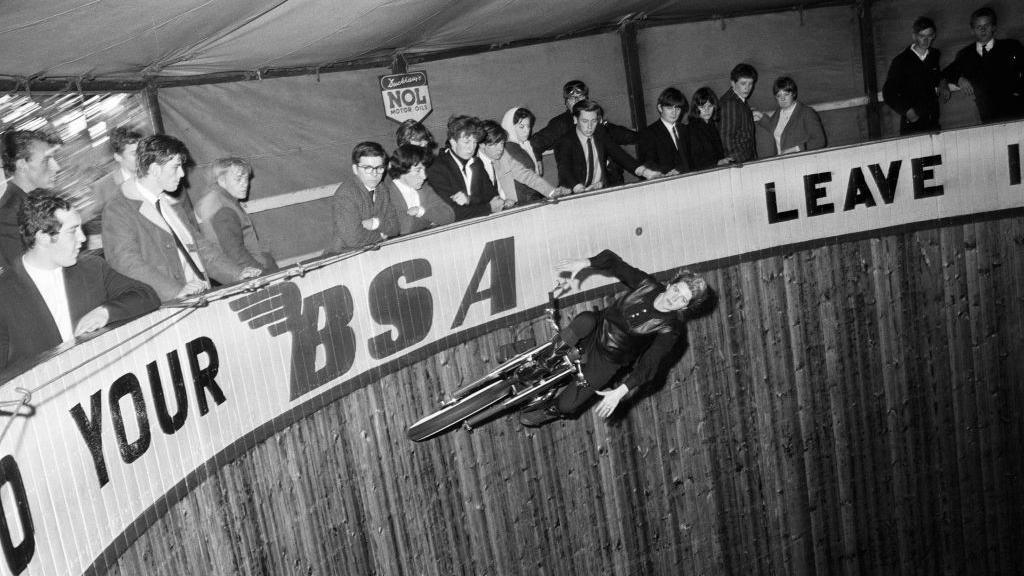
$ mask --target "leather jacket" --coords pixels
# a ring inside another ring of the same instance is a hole
[[[666,313],[655,310],[653,304],[655,299],[666,287],[652,276],[627,264],[611,251],[606,250],[591,259],[591,268],[612,274],[624,283],[631,290],[616,300],[613,305],[603,311],[597,330],[595,341],[596,348],[605,358],[617,364],[628,364],[646,351],[656,336],[662,334],[675,339],[682,331],[682,322],[675,312]]]

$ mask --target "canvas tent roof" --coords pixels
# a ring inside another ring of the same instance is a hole
[[[83,82],[102,89],[98,81],[119,82],[126,88],[151,80],[166,84],[214,81],[226,74],[249,73],[254,74],[323,71],[377,65],[401,53],[414,59],[436,57],[467,50],[574,36],[613,29],[626,18],[639,18],[645,25],[715,18],[792,8],[792,0],[275,0],[36,0],[5,3],[0,16],[0,75],[9,89],[30,80],[33,85]],[[801,7],[849,4],[853,1],[826,0],[802,2]]]

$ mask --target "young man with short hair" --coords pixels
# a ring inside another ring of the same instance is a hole
[[[41,130],[30,131],[20,130],[7,132],[3,136],[2,162],[4,170],[11,178],[5,191],[0,191],[0,266],[11,263],[21,257],[22,247],[18,223],[18,213],[27,193],[37,189],[53,189],[57,173],[61,169],[55,157],[62,144],[62,139]]]
[[[727,156],[733,158],[735,162],[741,163],[756,159],[755,123],[752,111],[747,102],[755,87],[758,77],[756,69],[748,63],[740,63],[733,68],[730,75],[730,89],[723,93],[719,100],[720,122],[719,126],[722,143]]]
[[[575,129],[560,140],[555,150],[560,186],[568,189],[573,193],[581,193],[600,189],[608,185],[605,168],[607,159],[611,159],[623,168],[632,172],[639,177],[649,179],[661,176],[660,172],[645,167],[611,140],[606,131],[598,129],[603,119],[603,109],[597,102],[590,100],[583,100],[576,103],[573,108]]]
[[[332,200],[333,232],[325,254],[337,254],[373,245],[399,234],[399,223],[396,212],[391,204],[387,188],[382,184],[387,165],[387,156],[382,146],[375,142],[361,142],[355,146],[351,154],[351,175],[347,174],[336,190]]]
[[[263,271],[254,267],[242,267],[229,260],[217,246],[202,235],[193,220],[170,194],[176,192],[184,175],[183,164],[188,158],[187,148],[180,140],[168,135],[152,135],[141,140],[138,145],[135,178],[122,183],[121,193],[106,205],[103,215],[103,242],[105,258],[116,271],[151,286],[163,302],[191,296],[210,288],[210,279],[226,284],[258,276]]]
[[[490,179],[482,162],[476,155],[478,145],[483,136],[479,118],[462,115],[450,117],[447,126],[447,147],[441,151],[428,168],[428,180],[438,195],[453,208],[457,221],[483,216],[502,210],[504,205],[497,193],[497,187]]]
[[[535,172],[522,164],[505,151],[505,146],[508,139],[508,132],[495,120],[486,120],[481,123],[483,136],[478,153],[486,172],[498,189],[498,197],[506,208],[521,203],[523,199],[519,198],[516,184],[521,183],[547,198],[553,198],[570,193],[566,188],[556,188]]]
[[[982,123],[1014,119],[1024,117],[1024,46],[1015,39],[996,39],[997,15],[991,8],[983,7],[972,13],[970,24],[976,41],[960,50],[953,61],[942,73],[949,83],[958,85],[965,94],[975,100]]]
[[[161,303],[154,291],[145,285],[115,272],[100,257],[80,255],[81,246],[85,239],[80,216],[66,201],[41,189],[26,195],[19,214],[19,229],[25,253],[13,262],[10,268],[0,274],[0,353],[0,370],[82,335],[99,329],[111,323],[127,320],[155,310]]]
[[[205,192],[195,204],[195,213],[202,232],[207,238],[216,242],[227,257],[241,267],[249,266],[259,268],[266,272],[277,270],[278,266],[271,253],[262,246],[252,221],[240,204],[248,197],[252,167],[246,159],[237,157],[215,159],[210,169],[210,179]]]
[[[637,148],[639,161],[645,165],[668,176],[674,176],[691,171],[687,139],[685,134],[686,126],[681,120],[688,110],[688,105],[686,99],[680,90],[674,87],[667,87],[659,96],[657,104],[659,118],[639,133]]]
[[[887,78],[883,87],[883,95],[885,103],[901,116],[900,135],[907,135],[916,133],[938,131],[940,127],[939,118],[940,109],[938,96],[941,90],[948,98],[948,89],[942,79],[939,63],[941,56],[940,51],[932,47],[938,30],[931,18],[921,17],[915,20],[912,26],[912,44],[894,58],[889,68]]]

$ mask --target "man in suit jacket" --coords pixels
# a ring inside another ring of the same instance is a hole
[[[2,161],[4,170],[11,178],[6,190],[0,193],[0,265],[12,263],[21,257],[22,251],[21,237],[18,225],[18,213],[27,193],[37,189],[52,189],[55,184],[57,173],[61,167],[54,158],[62,143],[60,138],[42,131],[21,131],[7,131],[3,136],[3,148]]]
[[[504,208],[504,202],[497,194],[497,189],[487,174],[484,166],[476,154],[478,143],[481,138],[480,122],[478,118],[467,116],[454,116],[449,119],[447,126],[447,146],[430,165],[427,172],[428,180],[438,195],[453,208],[456,222],[500,211]]]
[[[136,178],[123,183],[121,195],[114,198],[104,209],[103,243],[106,259],[116,271],[146,284],[154,289],[163,302],[196,294],[210,288],[209,278],[225,284],[257,276],[263,271],[252,267],[240,267],[225,256],[215,244],[205,238],[180,204],[165,193],[176,191],[184,174],[182,164],[188,156],[187,147],[178,139],[165,135],[155,135],[144,138],[138,145]]]
[[[569,189],[553,186],[531,169],[527,167],[506,152],[505,148],[509,133],[495,120],[486,120],[481,123],[483,138],[480,144],[478,155],[492,181],[497,187],[499,196],[503,199],[505,207],[510,207],[520,203],[516,184],[521,183],[546,198],[555,198],[569,193]]]
[[[387,188],[382,184],[388,156],[379,143],[366,141],[356,145],[351,153],[352,163],[351,174],[345,174],[332,198],[332,210],[333,224],[331,237],[325,250],[325,254],[337,254],[377,244],[388,238],[399,234],[399,223],[395,209],[391,204]]]
[[[730,77],[731,87],[719,98],[720,118],[719,128],[722,142],[727,156],[740,163],[753,160],[757,157],[755,139],[755,125],[752,112],[747,102],[756,84],[758,74],[754,66],[741,62],[732,69]]]
[[[115,165],[113,169],[104,176],[95,181],[90,187],[92,194],[92,202],[88,209],[82,213],[84,223],[84,230],[89,240],[90,247],[102,247],[101,235],[102,229],[102,212],[106,204],[121,194],[121,188],[124,182],[134,178],[136,166],[136,154],[139,141],[143,138],[142,134],[124,127],[119,127],[111,134],[109,139]]]
[[[603,118],[603,109],[597,102],[590,100],[582,100],[574,105],[573,110],[575,129],[561,139],[555,149],[555,154],[559,177],[559,185],[576,193],[596,190],[604,187],[607,183],[604,166],[609,157],[624,168],[642,178],[653,178],[661,176],[661,173],[643,166],[609,138],[605,132],[597,129]]]
[[[81,218],[68,202],[42,191],[36,191],[26,196],[19,218],[19,228],[26,251],[0,274],[0,356],[0,370],[33,357],[64,342],[72,342],[76,337],[99,329],[111,323],[127,320],[152,311],[159,306],[159,299],[153,290],[112,270],[102,258],[78,255],[85,236],[81,229]]]
[[[937,34],[935,24],[930,18],[920,17],[915,20],[912,26],[913,43],[894,58],[890,66],[883,88],[883,95],[886,104],[901,116],[900,135],[936,131],[940,130],[939,117],[940,110],[938,94],[941,90],[948,97],[948,89],[942,79],[939,63],[941,55],[939,50],[931,47]]]
[[[429,161],[430,153],[428,149],[411,143],[406,143],[398,146],[391,156],[388,168],[388,177],[383,184],[387,189],[399,223],[399,234],[404,235],[421,231],[434,226],[442,226],[454,222],[455,214],[452,208],[440,198],[426,180],[426,172],[425,163]]]
[[[673,87],[668,87],[659,95],[657,107],[659,112],[659,119],[640,132],[638,139],[638,160],[645,165],[668,176],[673,176],[691,171],[687,139],[684,134],[685,125],[680,122],[682,115],[688,111],[687,101],[681,91]]]
[[[589,99],[589,88],[582,80],[569,80],[563,87],[563,100],[566,110],[560,114],[552,118],[543,129],[537,130],[530,139],[536,158],[541,159],[543,154],[548,150],[553,149],[562,138],[574,130],[574,117],[572,112],[574,105],[580,101]],[[597,132],[604,132],[604,136],[619,146],[624,146],[636,143],[637,133],[631,129],[609,122],[603,118],[597,128]],[[623,180],[620,167],[613,163],[605,166],[608,186],[622,184]]]
[[[966,95],[975,99],[982,122],[992,122],[1024,117],[1024,47],[1016,39],[995,39],[997,16],[993,9],[985,7],[977,10],[971,15],[971,25],[976,41],[960,50],[955,59],[943,72],[947,81],[958,85]]]

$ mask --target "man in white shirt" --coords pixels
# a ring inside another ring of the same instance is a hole
[[[210,279],[226,284],[258,276],[263,271],[253,267],[241,267],[225,256],[218,246],[205,238],[199,231],[191,216],[168,194],[177,190],[184,175],[182,164],[188,157],[188,150],[181,141],[166,135],[152,135],[138,143],[136,177],[122,183],[122,194],[112,199],[104,209],[102,234],[105,257],[116,271],[151,286],[164,302],[200,293],[210,287]]]
[[[0,332],[0,370],[61,344],[74,341],[76,337],[95,331],[111,323],[127,320],[152,311],[159,306],[159,299],[150,287],[115,272],[99,257],[78,254],[85,237],[81,228],[81,218],[68,202],[42,190],[28,194],[19,213],[19,227],[25,252],[0,274]]]

